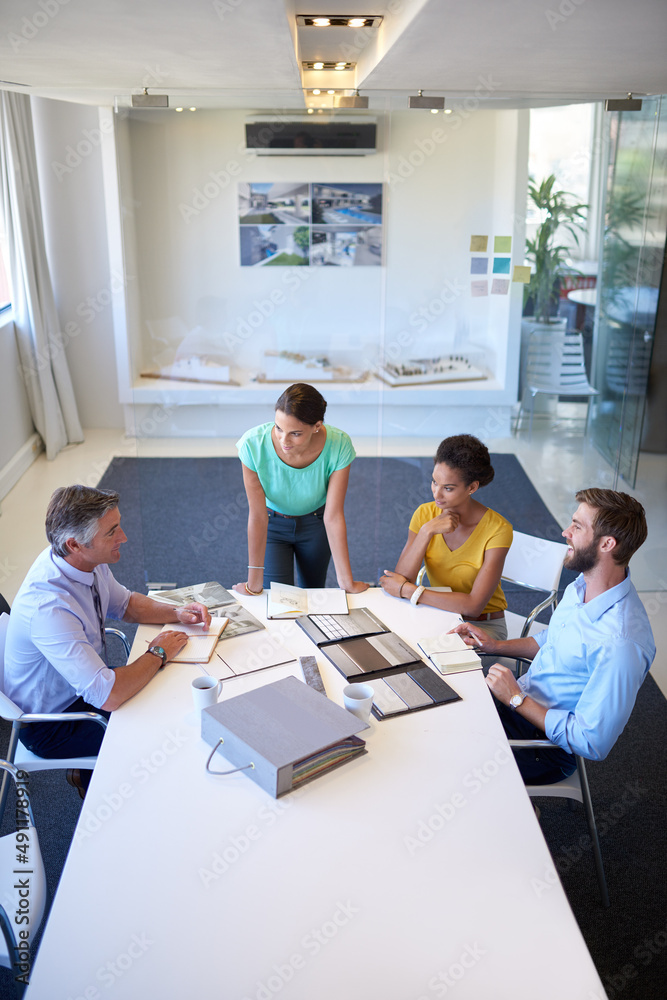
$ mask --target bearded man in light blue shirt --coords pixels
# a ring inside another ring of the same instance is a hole
[[[644,509],[638,501],[624,493],[591,487],[575,494],[579,505],[568,528],[562,532],[569,545],[563,566],[581,574],[567,588],[546,629],[533,637],[497,642],[475,625],[464,623],[455,629],[479,653],[522,658],[533,661],[527,673],[517,680],[510,669],[496,662],[486,677],[508,737],[517,739],[548,738],[555,748],[515,751],[516,761],[527,784],[555,783],[575,770],[575,754],[594,761],[606,757],[626,725],[642,683],[655,657],[655,645],[648,617],[630,578],[629,559],[648,537]]]
[[[147,651],[131,663],[111,669],[105,661],[106,647],[104,624],[107,615],[129,622],[163,624],[174,622],[210,625],[210,613],[201,603],[177,609],[125,588],[115,580],[108,566],[119,561],[121,545],[128,540],[120,524],[118,493],[76,485],[56,490],[49,503],[46,519],[46,534],[51,545],[40,554],[25,578],[11,609],[5,649],[4,692],[26,713],[51,713],[97,711],[107,716],[144,687],[188,640],[183,631],[165,631],[158,633]],[[19,739],[33,752],[47,758],[97,755],[104,731],[93,721],[39,722],[22,727]],[[68,780],[83,793],[92,772],[68,772]]]

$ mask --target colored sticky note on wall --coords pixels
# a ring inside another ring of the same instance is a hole
[[[472,274],[488,274],[488,257],[471,257],[471,266],[470,270]]]
[[[492,282],[491,294],[499,294],[504,295],[508,294],[509,287],[510,283],[509,279],[494,278]]]
[[[474,281],[471,281],[471,293],[472,297],[477,297],[488,296],[488,281],[484,280],[478,280]]]
[[[496,236],[494,239],[494,253],[510,253],[511,251],[512,236]]]
[[[470,242],[470,252],[486,252],[488,245],[488,236],[480,235],[472,235]]]
[[[531,268],[528,266],[515,266],[513,270],[513,282],[526,283],[530,283],[531,273]]]
[[[511,258],[494,258],[493,267],[493,273],[508,274],[510,273]]]

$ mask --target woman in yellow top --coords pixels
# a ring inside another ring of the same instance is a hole
[[[488,485],[495,476],[488,450],[478,439],[470,435],[455,435],[442,441],[435,455],[431,486],[434,502],[421,505],[415,512],[410,523],[408,538],[394,572],[386,571],[379,582],[386,592],[397,597],[459,613],[468,621],[482,621],[484,628],[497,639],[508,637],[504,614],[507,604],[500,583],[504,562],[512,540],[512,525],[500,515],[475,499],[473,495],[479,487]],[[423,561],[431,587],[451,586],[451,593],[417,587],[415,580]]]

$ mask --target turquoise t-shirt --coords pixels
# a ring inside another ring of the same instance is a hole
[[[305,468],[295,468],[288,465],[279,458],[272,443],[271,433],[274,423],[270,422],[248,430],[237,443],[240,459],[247,468],[257,473],[266,496],[267,506],[281,513],[298,516],[313,512],[325,504],[329,479],[333,472],[350,466],[356,454],[349,437],[346,433],[330,425],[326,425],[326,444],[317,459]]]

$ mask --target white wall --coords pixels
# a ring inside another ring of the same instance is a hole
[[[508,343],[517,339],[522,286],[512,285],[509,296],[470,297],[470,235],[514,235],[517,174],[526,172],[517,155],[526,154],[520,133],[527,128],[520,112],[478,109],[446,117],[405,111],[380,116],[379,153],[366,157],[258,157],[243,150],[244,111],[215,111],[175,114],[136,113],[118,124],[126,247],[133,253],[136,272],[128,286],[140,301],[130,316],[130,338],[142,347],[137,364],[151,366],[164,346],[150,337],[158,326],[172,347],[207,314],[229,348],[230,362],[256,368],[266,348],[334,352],[343,350],[351,362],[373,361],[382,352],[393,358],[426,357],[476,347],[501,384],[510,388],[514,373],[508,370]],[[238,182],[239,181],[384,182],[384,268],[240,268],[237,196]],[[263,306],[270,315],[246,337],[249,316]],[[523,264],[523,242],[519,236],[512,261]],[[275,293],[282,295],[279,307],[268,309]]]
[[[66,350],[82,427],[123,427],[123,416],[118,397],[111,303],[112,281],[108,258],[101,156],[101,145],[108,137],[100,131],[97,108],[33,97],[32,106],[47,250],[61,328],[69,339]]]
[[[5,467],[28,441],[34,433],[34,428],[30,413],[26,391],[21,374],[13,323],[9,318],[4,322],[0,322],[0,471]]]

